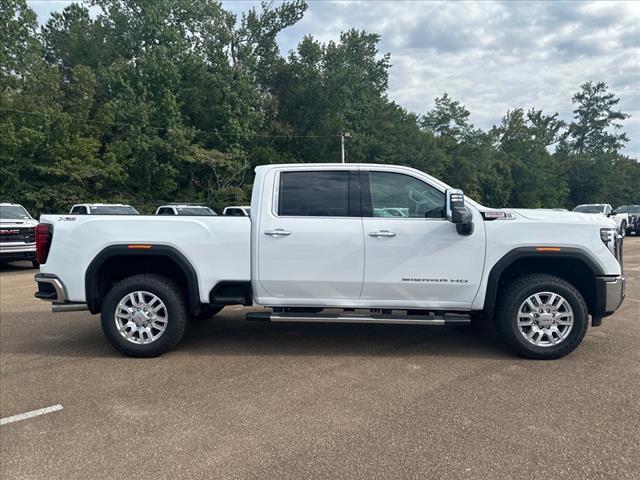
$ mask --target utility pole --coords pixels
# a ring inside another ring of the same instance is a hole
[[[345,138],[351,138],[351,134],[348,132],[344,132],[344,130],[341,134],[341,157],[342,163],[345,163]]]

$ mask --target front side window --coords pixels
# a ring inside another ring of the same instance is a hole
[[[420,218],[444,218],[445,195],[437,189],[418,179],[408,175],[397,173],[372,171],[369,175],[373,217]]]
[[[349,171],[300,171],[298,172],[281,172],[280,177],[280,184],[278,204],[278,216],[349,216]]]
[[[99,206],[91,206],[91,215],[137,215],[138,213],[133,207],[129,206],[107,205],[103,205]]]

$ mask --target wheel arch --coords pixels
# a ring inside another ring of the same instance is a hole
[[[539,250],[540,247],[530,246],[532,247],[520,247],[510,251],[494,264],[488,276],[487,286],[483,311],[486,318],[492,318],[495,312],[497,300],[501,289],[509,280],[523,274],[534,273],[546,273],[555,275],[568,281],[576,287],[587,303],[589,313],[595,312],[598,307],[597,302],[597,287],[595,277],[604,275],[603,270],[587,251],[579,248],[562,247],[558,250],[550,249]]]
[[[132,275],[144,273],[154,273],[166,276],[176,282],[183,291],[189,311],[194,314],[198,313],[200,309],[199,287],[197,274],[193,266],[187,258],[175,248],[167,245],[145,244],[139,245],[117,244],[106,247],[98,253],[89,265],[85,273],[85,293],[87,305],[90,312],[95,314],[100,312],[102,301],[109,290],[116,282]]]

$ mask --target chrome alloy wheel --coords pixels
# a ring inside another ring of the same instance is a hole
[[[573,311],[568,301],[559,294],[551,292],[538,292],[528,297],[520,306],[517,316],[517,323],[518,329],[524,338],[531,344],[542,347],[549,347],[559,344],[567,338],[573,327],[574,319]]]
[[[130,342],[138,345],[151,343],[158,339],[165,332],[168,322],[168,313],[165,305],[160,298],[150,292],[142,291],[135,291],[124,296],[117,305],[114,318],[117,330],[124,338]]]

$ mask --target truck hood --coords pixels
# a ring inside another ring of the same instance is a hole
[[[536,221],[550,221],[560,223],[583,224],[593,224],[600,225],[604,227],[616,227],[615,221],[602,215],[582,213],[549,209],[505,209],[505,211],[511,212],[520,217]]]
[[[38,221],[33,219],[8,219],[4,218],[0,220],[0,228],[4,229],[7,228],[19,228],[34,227],[38,225]]]

